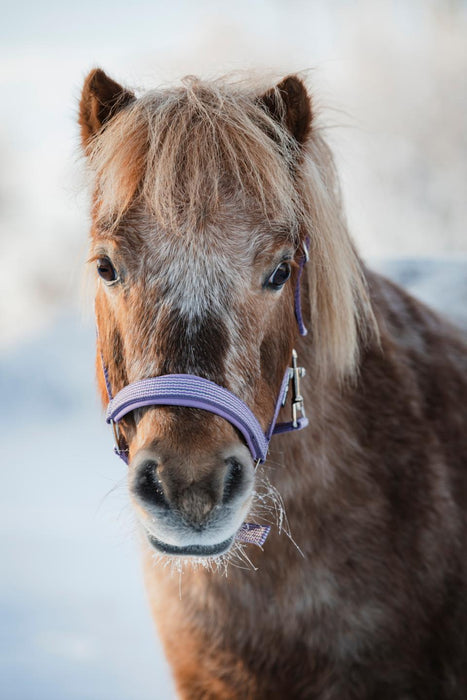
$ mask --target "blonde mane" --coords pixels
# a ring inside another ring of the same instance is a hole
[[[223,80],[206,82],[191,77],[185,79],[179,88],[150,91],[121,110],[94,138],[89,150],[89,162],[94,173],[99,217],[116,226],[131,206],[137,205],[149,212],[163,229],[179,233],[196,230],[215,221],[223,202],[233,200],[258,211],[265,220],[285,220],[292,230],[310,238],[309,282],[311,315],[309,319],[317,371],[323,378],[333,373],[338,378],[351,376],[356,371],[359,346],[377,331],[360,262],[346,228],[332,156],[315,123],[304,147],[300,148],[284,126],[261,107],[257,88]]]

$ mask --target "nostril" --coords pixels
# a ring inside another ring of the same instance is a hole
[[[145,502],[162,507],[168,508],[169,505],[165,497],[163,486],[158,476],[157,471],[158,465],[156,461],[152,460],[145,460],[142,464],[138,466],[133,483],[133,493]]]
[[[241,489],[243,480],[243,465],[234,457],[226,459],[227,471],[225,476],[223,497],[222,500],[224,504],[232,500],[238,493]]]

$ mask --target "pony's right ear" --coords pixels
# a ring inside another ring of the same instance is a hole
[[[79,122],[81,129],[82,146],[86,149],[92,138],[102,127],[106,123],[124,107],[136,99],[134,94],[123,87],[106,75],[103,70],[96,68],[89,73],[85,80],[82,90],[79,108]]]

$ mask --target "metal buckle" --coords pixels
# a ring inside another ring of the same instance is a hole
[[[292,381],[292,425],[295,430],[298,426],[298,419],[302,417],[306,417],[304,406],[304,400],[300,392],[300,379],[306,375],[306,371],[304,367],[298,367],[298,355],[294,348],[292,351],[292,366],[289,370],[288,380],[281,405],[285,406],[290,384]]]
[[[293,394],[292,397],[292,422],[293,428],[297,428],[299,418],[306,416],[304,408],[304,400],[300,392],[300,379],[305,376],[306,372],[305,368],[298,366],[298,355],[294,348],[292,351],[292,367],[289,376],[292,381]]]

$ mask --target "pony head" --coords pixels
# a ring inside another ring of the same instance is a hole
[[[98,375],[103,402],[108,400],[100,359],[102,354],[113,394],[134,381],[166,374],[191,374],[206,378],[228,389],[248,405],[266,431],[272,418],[279,389],[298,333],[294,312],[294,293],[305,237],[310,241],[310,269],[304,284],[312,375],[316,381],[341,380],[355,371],[359,343],[368,315],[368,301],[359,262],[345,230],[331,156],[316,126],[310,98],[302,81],[293,75],[266,91],[227,82],[205,82],[189,77],[179,87],[151,91],[138,98],[97,69],[86,78],[81,98],[79,119],[83,145],[94,180],[90,259],[96,267],[97,285],[95,308],[98,331]],[[256,481],[252,458],[239,432],[223,418],[197,408],[160,406],[139,408],[121,420],[121,436],[129,451],[129,487],[139,518],[154,548],[175,555],[215,556],[227,550],[251,506]]]

